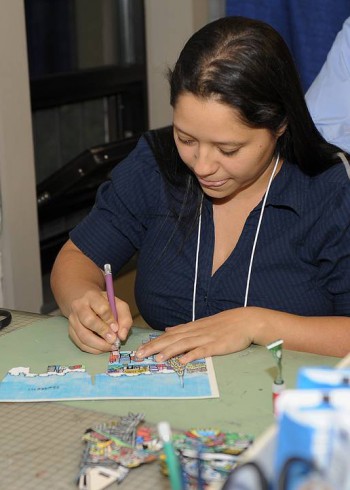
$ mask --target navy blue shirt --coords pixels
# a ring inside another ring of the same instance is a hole
[[[318,176],[312,177],[305,174],[295,165],[285,161],[273,181],[269,192],[255,252],[249,291],[248,304],[305,316],[350,316],[350,183],[343,164],[337,164]],[[102,269],[105,263],[111,263],[114,274],[138,251],[137,275],[135,293],[139,311],[150,326],[159,329],[191,321],[197,235],[197,229],[186,235],[179,226],[170,208],[168,191],[152,151],[145,139],[141,138],[135,150],[112,171],[111,179],[100,187],[95,204],[89,215],[70,233],[71,240]],[[204,197],[202,216],[201,240],[196,301],[196,318],[213,315],[224,310],[243,306],[250,258],[261,207],[261,203],[250,213],[236,247],[222,266],[211,275],[214,246],[214,228],[211,198]]]

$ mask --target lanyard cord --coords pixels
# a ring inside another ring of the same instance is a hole
[[[257,242],[260,230],[262,220],[268,195],[279,161],[279,154],[278,154],[272,173],[269,180],[267,188],[265,194],[261,210],[258,223],[256,232],[252,249],[250,260],[248,272],[246,287],[244,303],[244,307],[247,307],[250,283],[252,268],[255,252]]]
[[[252,268],[255,252],[257,242],[268,195],[271,185],[277,169],[280,157],[278,153],[276,160],[273,170],[268,183],[263,202],[256,231],[251,254],[248,272],[247,279],[244,302],[244,307],[247,307]],[[201,227],[202,221],[202,211],[203,195],[202,200],[200,206],[200,210],[198,227],[197,240],[196,256],[195,265],[195,273],[193,290],[192,309],[192,321],[195,321],[196,318],[195,311],[196,296],[198,277],[199,255],[200,247]]]
[[[197,290],[198,268],[199,260],[200,240],[201,232],[202,212],[203,196],[202,194],[201,204],[200,202],[199,219],[197,238],[196,258],[195,263],[195,274],[193,290],[192,311],[192,321],[195,321],[196,316],[195,315],[196,290]]]
[[[347,174],[350,180],[350,163],[345,156],[346,155],[342,152],[338,152],[337,155],[342,161],[346,170]]]

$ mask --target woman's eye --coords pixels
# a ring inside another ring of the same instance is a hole
[[[181,143],[186,145],[190,145],[194,143],[194,140],[187,139],[183,139],[179,137],[178,138],[178,139]]]
[[[228,156],[228,157],[233,155],[239,150],[235,150],[225,151],[219,148],[220,153],[224,155],[224,156]]]

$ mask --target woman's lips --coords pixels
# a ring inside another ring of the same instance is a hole
[[[198,181],[199,182],[201,186],[209,188],[215,188],[223,186],[227,181],[228,179],[216,181],[211,181],[207,180],[197,177]]]

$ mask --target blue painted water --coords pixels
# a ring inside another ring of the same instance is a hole
[[[15,376],[7,374],[0,385],[0,401],[32,401],[55,400],[92,399],[127,398],[177,398],[212,397],[212,392],[207,372],[186,374],[185,375],[183,388],[179,376],[175,373],[141,375],[130,378],[126,376],[112,377],[105,374],[96,375],[93,383],[90,374],[82,372],[70,372],[64,375],[36,376],[30,377],[22,375]]]

